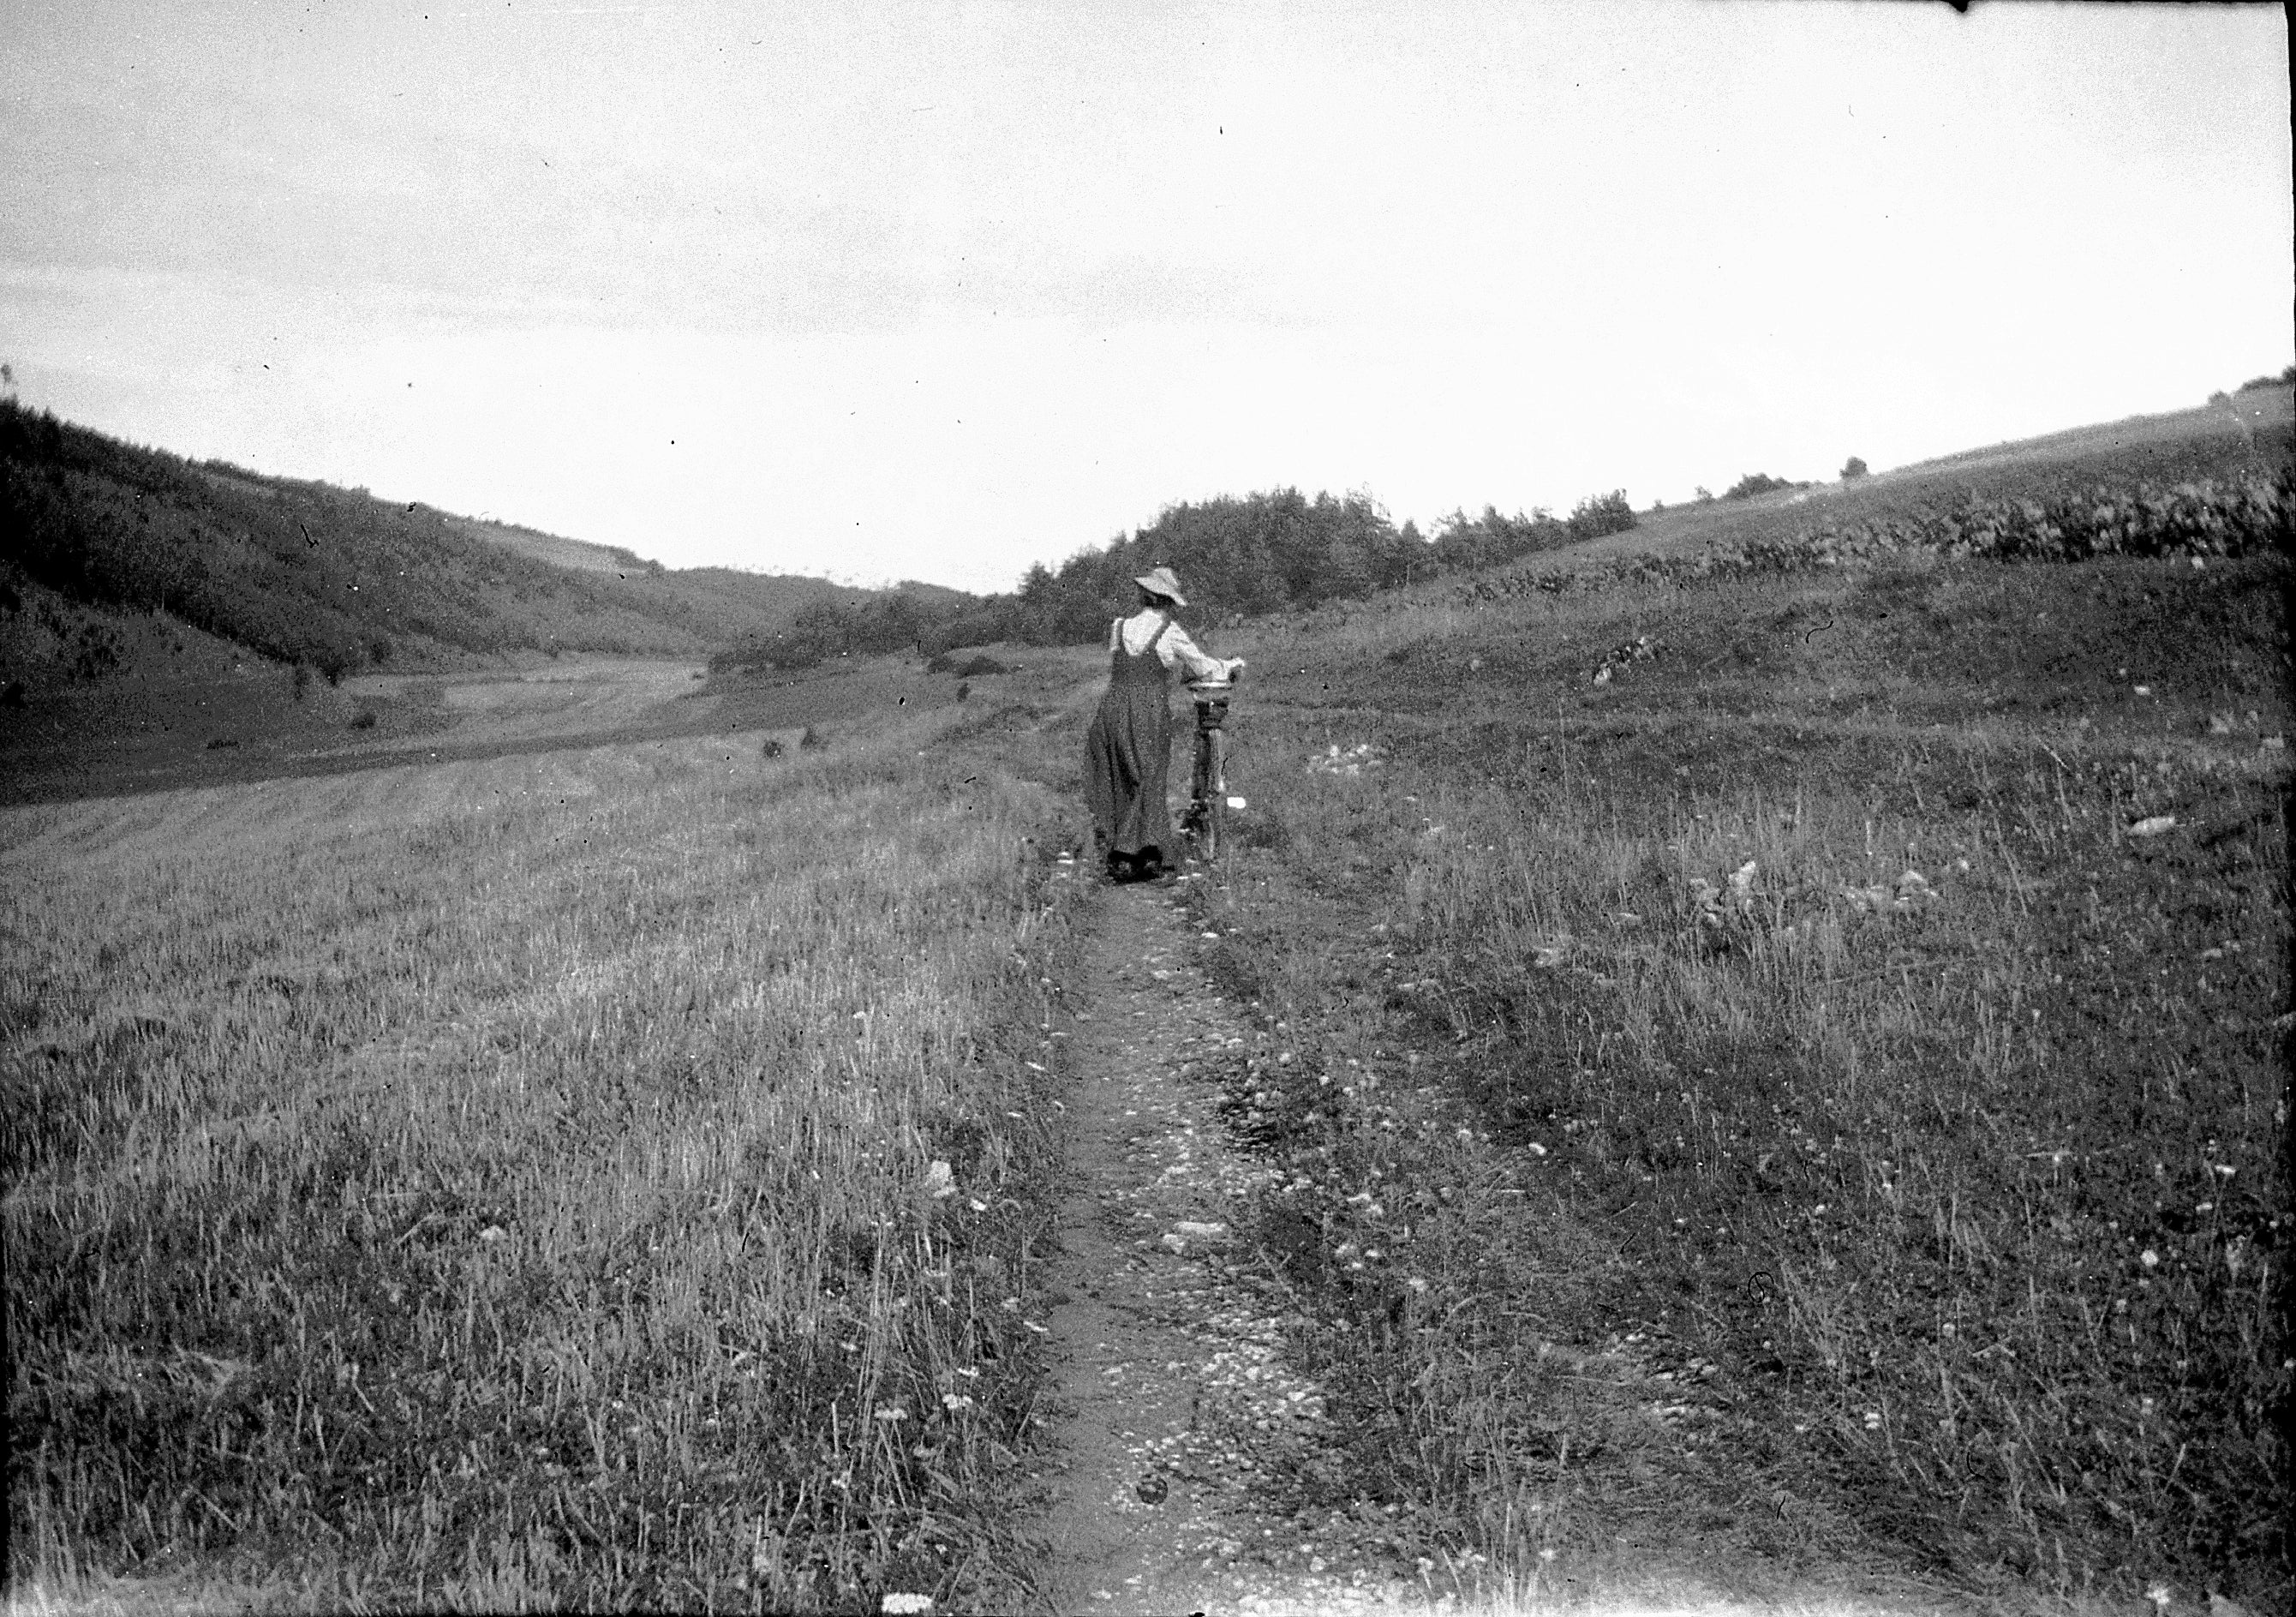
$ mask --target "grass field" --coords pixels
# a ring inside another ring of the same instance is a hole
[[[847,1608],[895,1589],[1008,1604],[1021,1568],[998,1505],[1037,1377],[1028,1277],[1046,1161],[1039,1028],[1070,910],[1040,833],[1061,814],[1022,757],[1025,726],[953,707],[881,722],[873,739],[763,759],[757,739],[702,738],[11,810],[0,823],[11,1424],[10,1583],[20,1597],[72,1601],[121,1595],[297,1606]]]
[[[1759,1602],[1913,1587],[1989,1610],[2181,1610],[2215,1592],[2263,1613],[2289,1604],[2288,956],[2286,412],[1988,451],[1816,498],[1667,517],[1570,555],[1236,630],[1218,649],[1253,661],[1230,722],[1239,846],[1193,895],[1209,966],[1259,1027],[1214,1059],[1234,1129],[1287,1170],[1251,1230],[1300,1305],[1290,1359],[1324,1387],[1344,1447],[1279,1482],[1288,1509],[1364,1512],[1465,1596],[1576,1605],[1632,1598],[1662,1566]],[[1020,669],[958,684],[898,657],[753,679],[623,662],[306,690],[194,642],[201,680],[124,694],[110,762],[62,742],[0,812],[0,1062],[11,1441],[9,1591],[25,1605],[874,1610],[886,1593],[1009,1610],[1033,1589],[1022,1475],[1043,1374],[1037,1267],[1057,1196],[1051,1006],[1078,967],[1077,744],[1104,659],[1092,648],[998,653]],[[2038,498],[2175,480],[2264,490],[2283,545],[2038,565],[1890,546],[1789,570],[1603,570]]]
[[[2291,1588],[2285,1063],[2289,1042],[2284,562],[2012,567],[1916,557],[1875,569],[1313,620],[1261,639],[1230,777],[1256,806],[1221,913],[1221,965],[1288,1048],[1230,1075],[1234,1116],[1295,1170],[1263,1211],[1263,1236],[1322,1312],[1295,1348],[1361,1416],[1351,1477],[1420,1520],[1428,1545],[1473,1544],[1511,1588],[1552,1590],[1693,1541],[1774,1566],[1879,1558],[2015,1607],[2065,1600],[2133,1607],[2155,1586],[2282,1609]],[[1677,1389],[1639,1410],[1603,1401],[1572,1368],[1587,1354],[1626,1352]]]

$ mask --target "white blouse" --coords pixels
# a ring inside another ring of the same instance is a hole
[[[1196,646],[1183,627],[1157,609],[1146,608],[1128,619],[1113,620],[1109,638],[1109,650],[1112,653],[1120,645],[1129,653],[1136,656],[1146,649],[1160,626],[1168,621],[1170,626],[1156,644],[1159,660],[1168,670],[1183,671],[1189,678],[1213,679],[1227,677],[1232,665],[1226,661],[1208,656]]]

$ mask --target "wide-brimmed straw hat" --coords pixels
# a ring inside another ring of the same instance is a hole
[[[1188,604],[1170,568],[1160,566],[1145,575],[1136,577],[1135,581],[1137,586],[1149,593],[1168,598],[1176,607]]]

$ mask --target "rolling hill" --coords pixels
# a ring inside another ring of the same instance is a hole
[[[78,645],[64,649],[20,626],[0,649],[0,677],[29,688],[102,671],[109,656],[101,643],[123,632],[89,620],[86,608],[155,613],[268,660],[308,666],[333,679],[359,669],[442,670],[518,653],[582,653],[695,657],[738,642],[771,642],[810,604],[862,602],[877,594],[810,578],[751,575],[722,569],[673,571],[627,552],[317,483],[274,478],[142,447],[0,400],[0,531],[11,536],[0,563],[11,619],[22,620],[30,603]]]
[[[2134,417],[1968,450],[1853,480],[1777,490],[1742,499],[1717,499],[1644,514],[1634,529],[1523,557],[1480,582],[1505,590],[1509,581],[1605,566],[1693,562],[1698,558],[1825,546],[1843,536],[1905,535],[1937,529],[1939,518],[2020,521],[2036,512],[2069,534],[2089,526],[2098,513],[2128,505],[2227,507],[2244,491],[2278,490],[2267,508],[2243,513],[2234,546],[2284,541],[2289,480],[2296,475],[2296,392],[2276,384],[2246,388],[2228,400],[2195,409]],[[2122,548],[2144,554],[2196,536],[2182,532],[2178,512],[2165,512],[2167,530],[2140,535]]]

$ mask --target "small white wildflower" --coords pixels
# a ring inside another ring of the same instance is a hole
[[[923,1182],[923,1188],[930,1196],[935,1199],[944,1199],[955,1194],[953,1169],[947,1161],[936,1159],[930,1163]]]
[[[880,1422],[890,1423],[896,1423],[907,1418],[907,1411],[897,1404],[881,1407],[875,1410],[873,1417]]]
[[[931,1596],[922,1593],[888,1592],[882,1596],[881,1611],[885,1613],[918,1614],[931,1613],[935,1604]]]
[[[941,1400],[945,1408],[952,1412],[972,1408],[975,1401],[969,1396],[954,1392],[942,1394]]]
[[[2160,1260],[2157,1252],[2147,1247],[2140,1255],[2139,1260],[2142,1266],[2148,1270],[2157,1268]]]

